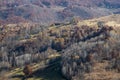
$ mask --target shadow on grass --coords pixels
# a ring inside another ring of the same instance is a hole
[[[15,76],[10,77],[14,79],[15,78],[19,78],[21,80],[26,80],[28,78],[32,78],[33,76],[32,75],[30,76],[18,75],[13,75]]]
[[[26,80],[25,79],[24,75],[15,75],[10,78],[18,78],[22,80]]]
[[[34,72],[33,75],[34,77],[38,79],[41,78],[43,78],[40,80],[66,80],[61,74],[60,68],[60,64],[56,64],[51,66],[50,66],[43,69],[40,69]]]
[[[56,64],[54,64],[43,69],[38,69],[38,70],[33,72],[32,75],[33,76],[25,77],[23,76],[25,75],[17,75],[11,77],[13,78],[19,78],[20,80],[24,80],[32,78],[31,80],[37,80],[35,79],[40,80],[67,80],[62,76],[60,68],[60,61],[59,60],[54,62],[52,62]],[[56,62],[57,62],[58,63],[56,63]]]

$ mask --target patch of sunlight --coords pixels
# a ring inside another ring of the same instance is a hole
[[[51,55],[47,58],[52,58],[59,57],[61,55],[59,54],[53,54]]]
[[[46,79],[40,78],[29,78],[26,80],[44,80]]]
[[[120,26],[120,24],[118,24],[114,21],[110,21],[106,23],[106,25],[111,26]]]

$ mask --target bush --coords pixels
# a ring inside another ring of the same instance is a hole
[[[30,76],[32,73],[32,69],[30,65],[26,65],[23,70],[23,72],[25,75],[26,76]]]

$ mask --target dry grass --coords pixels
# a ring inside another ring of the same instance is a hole
[[[120,73],[118,73],[114,70],[112,70],[106,71],[105,69],[108,65],[108,61],[104,61],[103,63],[97,63],[94,65],[93,72],[85,74],[85,80],[120,80]]]
[[[93,26],[97,26],[97,23],[100,21],[104,22],[105,25],[112,26],[120,26],[120,15],[118,14],[114,15],[116,14],[108,16],[107,16],[94,19],[87,20],[81,21],[78,23],[79,26],[84,25]]]

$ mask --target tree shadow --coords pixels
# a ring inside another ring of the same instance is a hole
[[[21,80],[26,80],[28,78],[34,77],[32,75],[28,76],[20,75],[21,74],[17,75],[14,75],[10,77],[13,78],[19,78]]]
[[[66,80],[62,75],[61,73],[60,66],[59,64],[54,64],[56,65],[49,66],[43,69],[40,69],[34,72],[33,75],[35,78],[42,78],[44,80]]]
[[[26,79],[24,75],[14,75],[10,77],[13,78],[18,78],[22,80],[25,80]]]
[[[25,77],[24,75],[15,75],[10,78],[19,78],[21,80],[25,80],[29,78],[33,78],[34,80],[38,79],[43,80],[67,80],[62,76],[60,66],[60,61],[58,61],[60,60],[56,61],[52,63],[49,64],[54,64],[49,66],[48,66],[44,68],[41,68],[35,71],[29,76]]]

